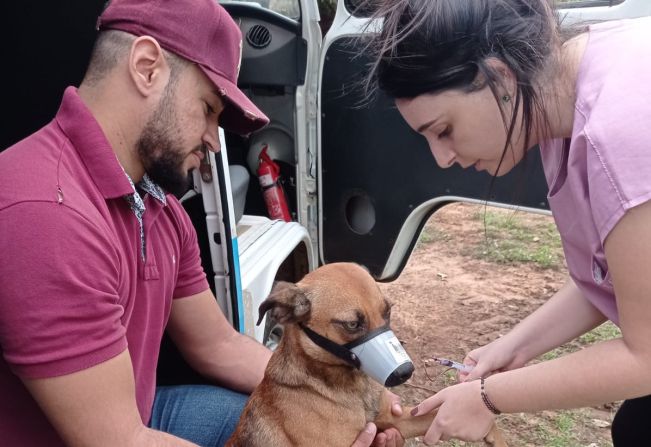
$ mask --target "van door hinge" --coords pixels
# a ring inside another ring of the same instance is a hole
[[[309,178],[304,178],[304,182],[306,191],[308,194],[312,195],[316,194],[316,183],[315,179],[311,178],[307,177]]]

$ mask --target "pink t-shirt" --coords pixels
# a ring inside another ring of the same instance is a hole
[[[619,323],[616,300],[604,250],[604,243],[609,233],[628,210],[651,199],[651,76],[651,18],[599,23],[590,27],[588,43],[580,66],[572,137],[570,141],[556,140],[540,145],[545,173],[549,187],[549,202],[560,233],[570,274],[584,295],[607,317],[615,323]]]
[[[28,378],[43,378],[69,374],[101,363],[128,349],[133,363],[138,407],[144,424],[149,421],[155,390],[155,372],[161,338],[170,313],[172,299],[190,296],[208,289],[192,224],[179,202],[169,194],[165,204],[148,195],[144,199],[146,210],[143,217],[146,245],[146,259],[142,260],[139,222],[124,196],[133,193],[133,189],[100,127],[73,88],[67,88],[55,119],[44,128],[0,154],[0,387],[0,444],[15,446],[55,446],[63,444],[17,376]]]

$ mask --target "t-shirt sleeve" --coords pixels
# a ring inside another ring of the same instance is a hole
[[[25,202],[0,211],[0,306],[0,342],[4,359],[16,374],[30,378],[50,377],[67,374],[90,367],[116,356],[127,348],[126,331],[121,321],[125,310],[121,302],[118,289],[121,264],[107,228],[99,228],[77,212],[64,204],[37,202]]]
[[[593,216],[602,244],[626,211],[651,199],[651,126],[649,120],[651,116],[651,87],[649,83],[631,79],[627,81],[626,76],[621,75],[614,79],[609,79],[596,102],[592,113],[585,127],[585,134],[588,145],[588,174],[591,206],[593,210]]]
[[[189,217],[181,205],[175,198],[169,196],[169,206],[173,208],[179,228],[181,246],[180,247],[180,259],[176,285],[173,295],[173,299],[180,298],[189,297],[204,291],[209,288],[205,273],[201,263],[201,257],[196,232]]]

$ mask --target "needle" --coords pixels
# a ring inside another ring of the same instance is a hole
[[[442,365],[448,367],[453,368],[461,372],[468,373],[473,369],[473,365],[467,365],[447,359],[434,357],[433,360]]]

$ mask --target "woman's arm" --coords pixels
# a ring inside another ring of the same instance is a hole
[[[487,345],[470,352],[466,358],[465,363],[475,365],[473,372],[460,374],[462,380],[466,381],[489,375],[499,371],[509,370],[521,367],[532,359],[571,340],[601,324],[605,319],[604,315],[585,299],[570,277],[567,282],[544,304],[512,329],[509,333]]]
[[[651,203],[646,203],[628,211],[613,230],[606,241],[605,250],[617,298],[622,334],[621,338],[600,343],[561,358],[494,375],[486,380],[486,391],[493,404],[503,412],[532,412],[544,409],[581,407],[651,394],[651,301],[651,225]],[[481,400],[478,380],[447,388],[419,405],[419,413],[440,407],[439,412],[426,437],[428,443],[446,436],[476,440],[481,438],[492,416]],[[541,327],[540,338],[557,336]]]
[[[525,363],[591,330],[606,321],[606,317],[585,298],[572,279],[568,278],[565,284],[543,305],[514,328],[509,334],[515,341],[516,353]]]
[[[533,411],[545,408],[565,408],[592,405],[610,401],[631,398],[651,394],[651,225],[651,201],[628,211],[608,236],[605,245],[605,251],[617,298],[622,338],[601,343],[559,359],[533,366],[525,374],[517,375],[504,374],[502,378],[495,377],[494,392],[499,394],[501,389],[512,388],[511,398],[504,399],[502,403],[505,411]],[[534,401],[527,403],[517,396],[518,392],[528,394]],[[525,392],[524,387],[533,385],[535,381],[541,382],[536,391]]]

